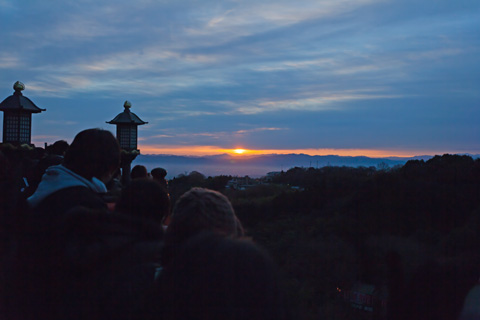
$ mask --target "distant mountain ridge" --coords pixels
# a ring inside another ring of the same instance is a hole
[[[133,165],[140,164],[144,165],[150,170],[156,167],[162,167],[168,170],[168,178],[172,178],[180,174],[187,174],[193,171],[197,171],[207,176],[225,175],[258,177],[263,176],[272,171],[285,171],[294,167],[311,167],[318,168],[326,166],[330,166],[369,167],[373,166],[392,167],[398,165],[403,165],[410,160],[422,160],[426,161],[434,156],[425,155],[412,157],[392,157],[374,158],[363,156],[338,156],[334,155],[318,156],[314,156],[303,154],[277,154],[255,155],[243,155],[239,156],[226,154],[222,154],[210,156],[189,156],[167,155],[144,155],[140,154],[135,160]],[[480,155],[468,155],[474,158],[480,157]]]

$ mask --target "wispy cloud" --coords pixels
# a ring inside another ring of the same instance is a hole
[[[299,70],[313,68],[311,67],[317,68],[321,67],[325,68],[326,67],[330,68],[338,63],[332,58],[320,58],[322,59],[305,60],[289,61],[285,61],[269,63],[263,64],[259,66],[253,66],[252,69],[256,71],[265,72],[279,71],[288,70]]]
[[[219,24],[223,22],[224,22],[225,19],[228,19],[228,15],[234,11],[233,9],[229,10],[228,10],[222,14],[213,18],[208,21],[207,26],[208,28],[214,27]]]
[[[67,120],[45,120],[43,121],[45,124],[59,126],[57,125],[66,126],[76,125],[78,122]],[[41,136],[36,136],[39,137],[43,137]],[[45,137],[49,137],[47,136],[42,136]]]
[[[346,90],[342,92],[326,92],[320,96],[315,96],[291,99],[284,99],[259,101],[248,105],[238,105],[236,109],[237,112],[243,114],[256,114],[281,111],[283,110],[304,111],[317,111],[339,110],[347,108],[339,103],[345,102],[367,100],[389,99],[402,97],[398,94],[377,92],[368,92],[372,90],[368,89],[366,90]]]
[[[257,128],[249,129],[239,130],[233,133],[238,134],[244,134],[255,133],[265,131],[273,131],[288,130],[284,128],[274,128],[270,127],[268,128]]]
[[[458,55],[462,53],[462,50],[458,48],[447,48],[445,49],[440,49],[420,51],[410,53],[407,55],[407,59],[415,61],[426,61],[437,60],[445,57],[454,56]]]
[[[304,0],[301,5],[287,1],[257,1],[227,2],[228,10],[218,13],[206,21],[205,28],[214,29],[217,31],[231,31],[234,29],[247,29],[251,32],[255,32],[255,30],[264,30],[269,28],[294,24],[308,20],[335,16],[374,3],[383,2],[378,0],[362,0],[318,1]]]
[[[205,138],[215,140],[219,139],[221,137],[225,136],[226,133],[222,132],[205,132],[187,133],[183,132],[183,128],[180,132],[175,132],[175,130],[167,130],[168,132],[164,134],[156,134],[150,135],[145,132],[139,140],[143,141],[147,144],[157,143],[160,141],[169,141],[169,143],[175,143],[175,141],[194,141],[200,138]]]
[[[171,138],[175,137],[174,135],[162,134],[158,134],[160,135],[154,135],[149,137],[147,137],[151,139],[160,138]],[[139,140],[142,139],[142,140],[146,140],[147,138],[139,138]]]
[[[204,132],[188,133],[182,132],[186,129],[177,129],[163,130],[167,133],[161,134],[157,134],[145,136],[138,140],[145,141],[146,144],[151,144],[160,140],[165,141],[198,141],[199,137],[203,142],[205,138],[212,141],[234,141],[236,137],[249,135],[252,134],[256,134],[267,131],[275,131],[288,130],[288,128],[260,127],[256,128],[252,128],[229,131],[218,131]]]
[[[160,72],[168,70],[172,68],[172,63],[181,64],[176,67],[189,65],[191,66],[215,63],[222,59],[221,55],[217,54],[193,54],[177,52],[157,46],[144,48],[140,51],[126,51],[118,53],[111,53],[93,61],[89,61],[83,64],[79,65],[79,68],[89,71],[101,72],[114,71],[145,71],[156,70],[156,72]]]
[[[20,61],[19,57],[13,55],[6,52],[2,52],[4,53],[0,53],[0,68],[3,69],[14,69],[19,67],[20,65]]]

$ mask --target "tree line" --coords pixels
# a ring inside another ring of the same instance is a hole
[[[207,178],[197,173],[174,179],[170,183],[173,198],[176,191],[194,185],[208,187],[221,191],[229,197],[249,236],[262,245],[272,254],[279,265],[290,300],[307,319],[318,318],[357,319],[363,316],[350,308],[350,304],[338,298],[338,290],[351,288],[355,283],[367,283],[391,292],[392,267],[389,263],[393,253],[404,276],[403,296],[419,291],[412,279],[419,275],[420,270],[432,274],[426,266],[454,266],[455,272],[438,282],[458,282],[477,276],[480,247],[480,160],[467,156],[446,154],[442,156],[436,156],[427,161],[419,160],[408,161],[404,166],[392,168],[352,167],[293,168],[274,177],[269,184],[263,184],[244,190],[233,190],[224,188],[231,177],[225,176]],[[385,317],[385,311],[378,310],[376,315],[369,314],[364,317]],[[407,302],[395,302],[391,296],[390,306]]]

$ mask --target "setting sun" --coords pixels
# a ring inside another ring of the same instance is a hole
[[[248,150],[242,149],[235,149],[232,151],[236,154],[243,154]]]

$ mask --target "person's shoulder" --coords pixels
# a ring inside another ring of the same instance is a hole
[[[74,206],[84,206],[88,208],[95,209],[103,209],[107,207],[100,194],[96,193],[88,188],[84,186],[72,186],[59,190],[48,197],[60,202],[65,202]]]
[[[72,186],[56,191],[45,198],[38,206],[35,210],[36,211],[41,214],[50,215],[56,215],[65,213],[72,208],[80,206],[92,209],[107,209],[107,205],[100,195],[94,192],[88,188],[83,186]]]

